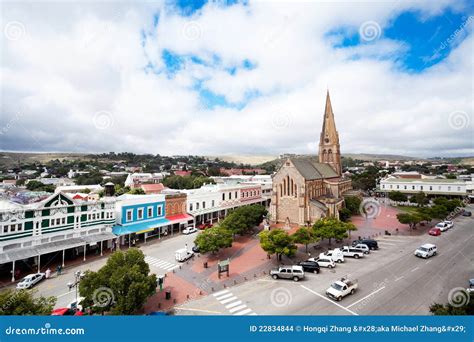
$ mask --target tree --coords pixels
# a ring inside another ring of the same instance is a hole
[[[342,208],[339,212],[339,216],[341,220],[342,221],[346,222],[349,221],[349,220],[352,215],[351,211],[347,208]]]
[[[344,199],[345,203],[345,208],[347,208],[350,212],[350,213],[354,215],[359,213],[359,209],[361,204],[361,200],[359,197],[355,196],[349,196]]]
[[[305,245],[306,252],[308,252],[308,245],[315,242],[319,241],[319,238],[315,236],[313,231],[309,228],[305,227],[300,227],[292,236],[295,243],[301,244]]]
[[[389,199],[394,201],[397,202],[406,202],[407,200],[407,196],[399,191],[394,191],[389,193]]]
[[[263,231],[259,234],[260,242],[262,249],[270,255],[276,254],[277,260],[281,260],[283,254],[290,257],[296,253],[297,247],[294,243],[293,239],[288,233],[281,229],[275,229],[268,231]]]
[[[197,236],[194,242],[198,247],[201,253],[205,253],[210,252],[214,254],[223,248],[231,247],[233,239],[232,236],[232,232],[226,228],[218,225],[208,229],[203,232]]]
[[[348,237],[347,231],[356,230],[356,227],[351,223],[346,223],[339,220],[335,218],[324,218],[315,222],[312,228],[314,233],[316,237],[323,239],[328,239],[330,245],[332,239],[341,240]]]
[[[446,206],[442,205],[435,205],[431,207],[431,216],[434,218],[440,219],[444,219],[448,214],[448,210]]]
[[[233,232],[233,234],[238,234],[242,235],[253,231],[253,228],[261,223],[264,217],[268,213],[264,206],[260,205],[251,205],[237,208],[223,220],[220,224],[220,226],[224,227]]]
[[[81,296],[85,297],[84,302],[84,307],[89,307],[94,311],[102,313],[110,311],[112,314],[123,315],[130,315],[140,310],[146,302],[147,298],[155,293],[157,284],[155,274],[149,275],[150,269],[148,263],[145,262],[143,251],[133,248],[125,252],[119,251],[113,253],[107,261],[106,265],[96,272],[90,271],[86,271],[85,277],[81,281],[79,287]]]
[[[414,200],[414,203],[417,203],[419,207],[421,207],[429,203],[429,201],[427,198],[425,193],[421,191],[415,195],[413,196]]]
[[[421,217],[420,216],[416,214],[404,213],[398,213],[397,216],[398,221],[403,224],[408,224],[411,229],[415,229],[416,225],[417,224],[422,221]]]
[[[35,297],[33,291],[23,290],[16,291],[12,289],[8,289],[0,293],[0,315],[50,315],[56,302],[56,297],[43,297],[45,296]]]
[[[470,294],[465,294],[470,296],[464,305],[460,306],[454,306],[448,303],[444,305],[437,303],[432,304],[429,309],[433,315],[467,315],[471,316],[474,315],[474,295]]]
[[[26,179],[23,178],[21,179],[16,180],[16,186],[21,186],[25,185]]]
[[[145,192],[141,187],[139,188],[134,188],[129,190],[131,191],[128,191],[128,194],[138,195],[139,194],[145,194]]]

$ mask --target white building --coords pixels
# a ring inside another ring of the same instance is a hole
[[[138,186],[143,183],[160,183],[163,178],[164,178],[164,174],[160,173],[129,173],[125,181],[124,185],[132,188]]]
[[[408,194],[415,194],[421,191],[428,195],[441,195],[464,196],[468,195],[468,183],[462,180],[450,179],[420,179],[402,178],[388,177],[380,181],[380,186],[379,191],[387,193],[390,192],[397,191]]]
[[[98,193],[104,189],[101,185],[97,184],[98,185],[73,185],[57,186],[55,190],[56,193],[60,192],[65,193],[73,194],[78,193],[83,193],[89,191],[92,193]]]

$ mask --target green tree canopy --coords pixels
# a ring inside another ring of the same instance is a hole
[[[276,254],[278,260],[281,260],[282,254],[291,257],[296,253],[297,247],[294,243],[293,239],[288,233],[281,229],[274,229],[269,231],[263,231],[259,234],[260,242],[262,249],[270,255]]]
[[[148,263],[145,262],[143,251],[133,248],[125,252],[119,251],[113,253],[108,259],[106,264],[96,272],[91,271],[87,271],[85,276],[81,281],[79,287],[81,296],[85,297],[84,302],[84,307],[89,307],[96,312],[109,312],[120,315],[130,315],[140,310],[146,302],[147,298],[155,293],[157,284],[155,274],[148,275],[150,271]]]
[[[418,223],[422,221],[421,217],[417,214],[407,213],[398,213],[397,216],[398,221],[403,224],[408,224],[411,229],[414,229]]]
[[[407,200],[407,196],[401,192],[399,191],[394,191],[389,193],[389,199],[398,202],[406,202]]]
[[[308,245],[312,243],[314,243],[320,240],[319,238],[315,236],[313,230],[309,228],[305,227],[300,227],[292,236],[295,243],[301,244],[305,245],[306,252],[308,252]]]
[[[321,239],[328,239],[330,245],[332,239],[341,240],[348,237],[348,231],[356,230],[356,227],[351,223],[343,222],[335,218],[324,218],[315,222],[312,228],[315,235]]]
[[[237,208],[232,212],[222,221],[221,220],[220,226],[224,227],[229,230],[234,234],[239,234],[241,235],[253,231],[253,228],[261,223],[264,217],[268,213],[264,206],[260,205],[251,205]]]
[[[344,199],[345,203],[345,208],[347,208],[350,212],[351,214],[355,215],[359,214],[359,209],[361,204],[361,200],[359,197],[355,196],[349,196]]]
[[[232,232],[226,228],[218,225],[204,231],[197,236],[194,243],[198,246],[201,253],[205,253],[209,252],[214,253],[218,252],[220,249],[230,247],[232,246],[233,237],[232,236]]]
[[[7,290],[0,292],[0,315],[50,315],[56,302],[56,297],[43,297],[45,296],[35,297],[33,291],[23,290],[16,291],[12,289],[7,289]]]

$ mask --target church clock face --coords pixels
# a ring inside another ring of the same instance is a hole
[[[329,143],[329,138],[325,137],[327,138],[324,139],[325,143]]]

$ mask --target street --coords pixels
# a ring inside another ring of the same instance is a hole
[[[474,218],[460,216],[454,220],[454,227],[440,236],[382,236],[378,239],[380,249],[372,252],[367,256],[358,260],[347,258],[344,264],[338,264],[334,270],[323,268],[319,274],[306,273],[306,279],[299,282],[284,280],[274,280],[267,276],[238,285],[177,307],[177,315],[202,315],[213,314],[228,315],[235,314],[285,315],[429,315],[429,305],[435,302],[446,303],[450,289],[467,286],[468,279],[472,278],[474,273]],[[338,303],[326,297],[325,292],[332,282],[342,277],[358,279],[359,288],[354,295],[350,295]],[[435,243],[438,248],[438,255],[426,260],[413,256],[414,249],[425,243]],[[473,210],[472,204],[468,210]],[[234,308],[241,307],[240,311]]]

